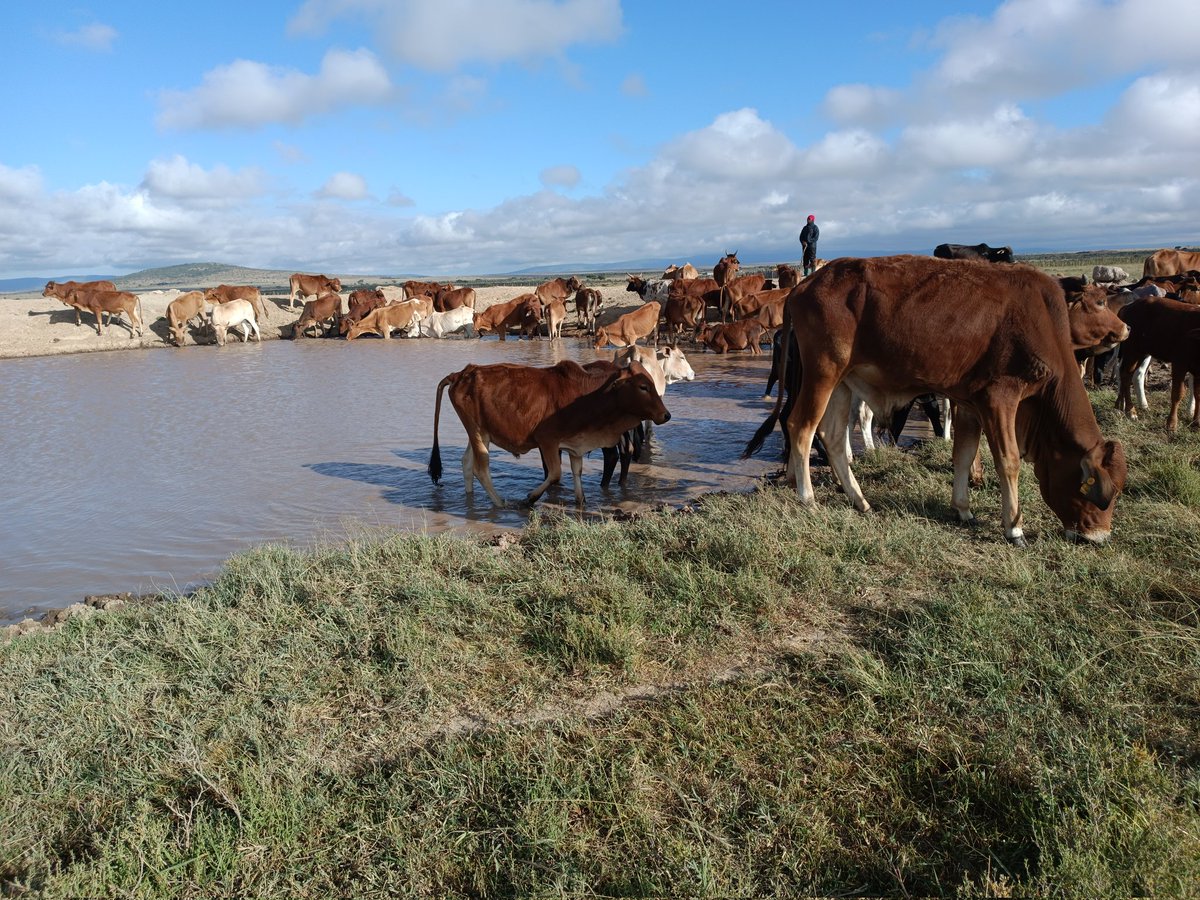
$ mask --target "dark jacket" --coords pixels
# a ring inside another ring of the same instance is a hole
[[[798,238],[803,245],[815,246],[819,238],[819,229],[815,222],[808,222],[803,228]]]

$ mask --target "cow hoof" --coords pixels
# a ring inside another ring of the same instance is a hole
[[[1008,542],[1013,546],[1019,548],[1026,548],[1028,545],[1024,535],[1017,535],[1008,538]]]

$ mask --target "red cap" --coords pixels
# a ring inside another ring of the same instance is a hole
[[[810,214],[808,217],[808,221],[813,221],[815,220],[815,216]]]

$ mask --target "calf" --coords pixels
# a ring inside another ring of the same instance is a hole
[[[325,293],[339,293],[342,289],[340,279],[319,274],[294,273],[289,277],[289,309],[293,308],[297,300],[310,296],[315,298]]]
[[[446,335],[463,329],[473,323],[474,311],[468,307],[460,307],[456,309],[443,312],[434,312],[421,319],[419,327],[420,335],[440,339]]]
[[[580,330],[590,334],[594,334],[597,324],[598,313],[602,306],[602,296],[600,290],[593,288],[582,287],[575,293],[575,302],[577,317],[577,326]]]
[[[1011,247],[991,247],[984,243],[973,245],[965,245],[945,243],[937,245],[933,252],[933,257],[950,260],[978,260],[1002,263],[1014,263],[1014,256]]]
[[[338,293],[328,292],[311,301],[305,302],[300,316],[293,329],[293,340],[306,337],[306,330],[313,325],[317,326],[323,336],[327,334],[326,324],[330,324],[330,330],[341,330],[342,308],[342,299]]]
[[[246,285],[238,286],[225,285],[223,284],[205,291],[205,301],[210,304],[223,304],[235,299],[242,299],[251,303],[259,320],[265,320],[268,315],[267,310],[258,287]]]
[[[645,369],[638,363],[617,371],[590,372],[575,362],[563,361],[552,367],[540,368],[508,364],[471,365],[442,379],[436,392],[433,445],[428,470],[435,484],[441,479],[442,469],[438,439],[438,431],[443,390],[449,386],[449,396],[467,434],[468,444],[461,461],[467,497],[473,494],[473,480],[477,477],[497,507],[507,504],[491,483],[488,448],[492,442],[517,456],[536,448],[540,451],[546,478],[525,497],[531,505],[561,476],[560,450],[569,452],[577,506],[583,507],[582,464],[584,454],[595,448],[614,445],[621,434],[646,417],[661,425],[671,418]]]
[[[347,312],[341,316],[339,323],[339,332],[343,335],[348,334],[352,327],[359,323],[374,310],[387,305],[387,298],[383,291],[378,289],[373,290],[359,289],[350,293],[347,302]]]
[[[381,306],[370,311],[364,317],[349,328],[346,337],[347,341],[353,341],[363,334],[372,333],[390,341],[392,331],[409,329],[420,321],[420,314],[412,303],[407,302],[399,304]]]
[[[598,327],[593,345],[598,351],[611,343],[618,347],[634,345],[639,339],[653,334],[657,337],[658,321],[661,307],[659,303],[651,301],[638,308],[621,316],[608,327]]]
[[[68,306],[67,299],[71,291],[76,289],[89,290],[101,290],[116,291],[116,286],[109,280],[98,280],[86,282],[80,282],[72,280],[64,282],[56,282],[52,280],[45,285],[42,296],[46,298],[55,297]],[[75,312],[77,328],[81,323],[80,310],[77,306]]]
[[[61,302],[76,309],[76,317],[78,322],[80,311],[91,311],[96,319],[97,334],[103,334],[102,315],[108,314],[110,321],[113,315],[124,313],[130,322],[130,340],[134,335],[135,326],[139,337],[143,332],[140,298],[132,293],[123,291],[74,288],[69,291],[66,298]]]
[[[230,328],[237,328],[241,334],[242,343],[248,341],[251,330],[258,342],[262,342],[254,307],[248,300],[234,299],[214,306],[209,313],[209,319],[218,345],[224,346],[227,341],[227,333]]]
[[[553,340],[560,338],[562,325],[567,313],[565,303],[561,299],[553,298],[543,307],[548,339]]]
[[[740,276],[728,282],[724,287],[721,313],[723,322],[739,317],[732,314],[733,306],[739,303],[748,296],[764,290],[766,279],[764,275],[756,273]]]
[[[170,302],[166,311],[169,331],[177,346],[184,347],[186,332],[186,327],[193,319],[204,320],[205,304],[203,292],[199,291],[190,291],[180,295]]]
[[[518,327],[522,335],[533,334],[542,320],[542,307],[535,294],[526,292],[510,300],[495,304],[483,311],[474,315],[473,326],[479,338],[489,331],[496,332],[500,341],[505,341],[509,328]]]
[[[476,291],[470,287],[457,288],[447,286],[437,291],[434,297],[434,310],[440,312],[448,311],[464,306],[474,309],[476,302]]]
[[[755,319],[744,319],[736,322],[720,324],[706,324],[697,332],[696,339],[718,354],[723,354],[733,350],[749,350],[752,355],[762,355],[759,343],[765,330],[761,322]]]

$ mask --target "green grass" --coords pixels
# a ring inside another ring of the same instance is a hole
[[[309,553],[269,546],[233,559],[215,583],[192,596],[78,619],[0,647],[0,877],[3,892],[44,896],[793,896],[797,894],[1095,896],[1192,896],[1200,879],[1200,438],[1190,433],[1166,441],[1159,414],[1130,424],[1113,414],[1111,393],[1095,395],[1104,433],[1126,441],[1131,473],[1108,547],[1067,545],[1027,470],[1021,480],[1031,547],[1014,550],[1000,539],[998,490],[991,474],[972,500],[984,525],[970,530],[951,521],[948,445],[872,452],[855,467],[875,512],[856,515],[826,481],[815,510],[801,510],[789,488],[711,497],[685,511],[589,526],[567,517],[536,516],[516,544],[500,547],[442,536],[383,535]]]

